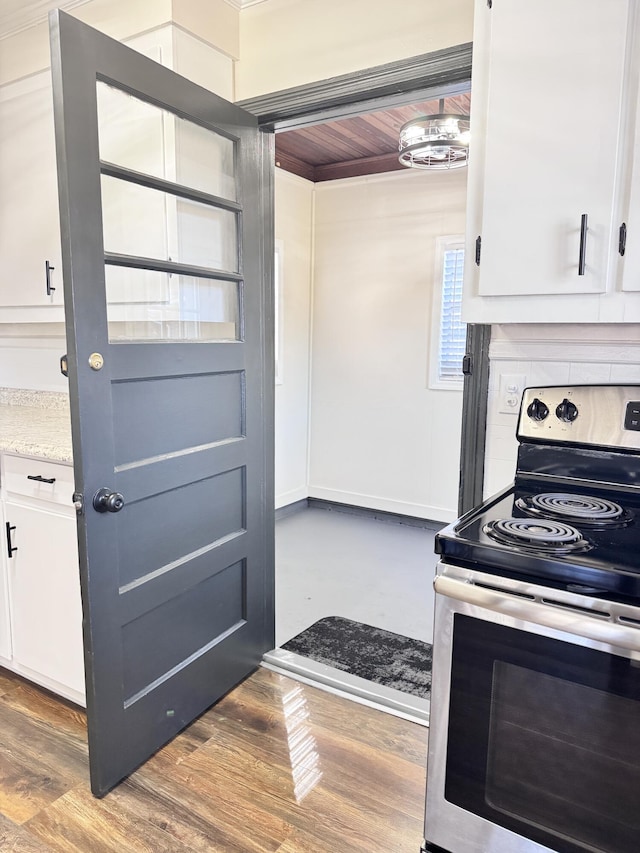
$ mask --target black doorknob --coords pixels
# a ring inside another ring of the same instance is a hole
[[[96,492],[92,501],[94,509],[99,513],[110,512],[114,513],[120,511],[123,507],[125,502],[123,496],[119,493],[110,491],[106,488],[102,488]]]

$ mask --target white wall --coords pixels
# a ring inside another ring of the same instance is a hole
[[[15,334],[0,336],[0,387],[68,392],[68,381],[60,372],[59,359],[66,351],[66,342],[62,325],[52,330],[52,324],[41,324],[40,328],[31,326],[20,327],[16,326],[11,330]],[[20,332],[20,336],[16,336],[15,332]]]
[[[242,99],[426,53],[472,40],[473,0],[402,0],[401,4],[382,0],[267,0],[242,10],[240,17],[240,61],[237,68],[237,98]]]
[[[316,210],[311,405],[310,496],[447,522],[456,517],[462,392],[428,389],[427,382],[436,237],[464,233],[466,171],[439,173],[409,171],[323,183],[316,186]]]
[[[517,423],[517,413],[501,413],[499,398],[500,373],[525,374],[527,385],[623,383],[640,383],[640,326],[630,324],[594,325],[578,324],[572,325],[516,324],[492,327],[492,341],[490,347],[490,378],[484,489],[487,497],[512,482],[515,471],[517,444],[515,434]]]
[[[173,22],[179,27],[194,34],[200,40],[217,49],[230,64],[239,55],[239,11],[225,0],[91,0],[68,10],[70,14],[113,38],[124,41],[139,33],[144,33]],[[49,36],[48,24],[42,15],[35,24],[0,38],[0,85],[50,67]],[[209,59],[214,68],[225,64],[214,59]],[[205,80],[212,77],[205,70]],[[188,71],[182,70],[184,76],[191,76]],[[213,88],[215,92],[222,93],[220,88]]]
[[[276,168],[275,209],[275,235],[280,244],[283,265],[282,332],[281,380],[275,387],[275,478],[276,508],[308,497],[309,364],[312,269],[312,228],[314,184]]]

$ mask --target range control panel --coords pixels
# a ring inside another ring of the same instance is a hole
[[[523,393],[516,436],[520,440],[536,440],[552,442],[573,443],[590,446],[640,450],[640,385],[584,385],[580,386],[554,386],[526,388]]]
[[[624,427],[628,430],[640,431],[640,401],[631,401],[627,403]]]

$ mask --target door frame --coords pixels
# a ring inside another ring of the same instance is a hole
[[[270,133],[296,129],[369,112],[405,105],[417,101],[451,96],[469,91],[471,85],[472,43],[464,43],[418,56],[235,102],[256,116],[261,130]],[[458,512],[462,514],[482,502],[483,492],[488,395],[490,325],[468,324],[467,331],[463,396]],[[270,189],[273,194],[275,182],[271,181]]]

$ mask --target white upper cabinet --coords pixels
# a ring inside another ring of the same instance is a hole
[[[605,291],[614,193],[626,38],[627,0],[496,0],[491,11],[491,41],[488,83],[490,92],[487,114],[481,266],[478,292],[483,295],[582,293]],[[587,217],[587,231],[581,241],[581,219]],[[579,262],[581,242],[584,256],[583,270]]]
[[[0,86],[0,322],[63,322],[63,286],[51,76],[48,70]],[[124,167],[165,178],[191,181],[196,171],[200,185],[217,172],[219,152],[204,151],[201,128],[191,127],[160,110],[98,83],[97,96],[101,127],[100,146],[101,158]],[[173,198],[103,175],[102,188],[106,251],[176,259],[179,244],[204,240],[194,226],[201,225],[191,208],[182,212]],[[167,25],[127,40],[129,46],[231,100],[233,60],[180,29]],[[167,277],[148,277],[137,291],[111,268],[108,299],[121,314],[152,302],[166,301]],[[54,268],[50,275],[51,292],[47,292],[46,262]],[[132,222],[140,241],[131,245]],[[148,139],[162,140],[162,145],[149,146]],[[221,195],[225,187],[214,188]]]
[[[640,9],[636,8],[636,13],[632,30],[635,37],[627,79],[627,89],[629,93],[630,105],[627,126],[624,169],[623,170],[623,196],[622,205],[626,239],[623,258],[619,264],[618,275],[618,287],[627,294],[626,301],[628,307],[640,300],[640,220],[640,25]],[[635,318],[640,317],[640,310]]]
[[[618,231],[622,221],[620,181],[627,89],[629,28],[632,0],[495,0],[476,0],[472,110],[464,319],[477,322],[593,321],[623,319],[604,304],[615,289]]]
[[[56,166],[51,86],[49,72],[44,72],[0,89],[0,244],[0,306],[37,306],[60,304],[62,300],[62,278]],[[50,275],[50,285],[56,289],[47,295],[45,265],[47,261],[55,268]]]

